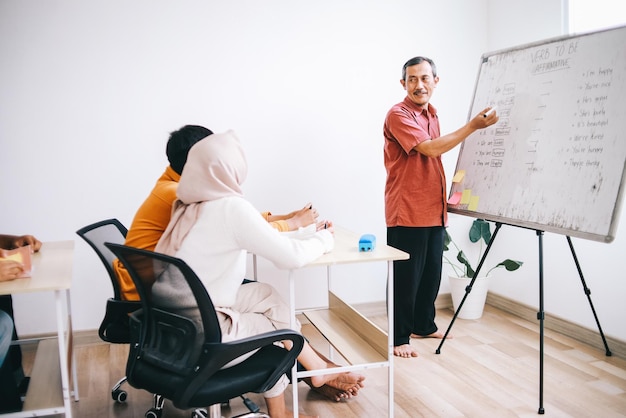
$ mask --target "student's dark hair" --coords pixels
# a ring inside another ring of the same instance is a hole
[[[195,143],[208,136],[213,134],[212,131],[204,127],[196,125],[186,125],[178,130],[171,133],[166,148],[166,154],[171,167],[176,173],[181,174],[187,159],[188,152]]]
[[[433,60],[425,57],[419,56],[412,58],[405,63],[402,70],[402,80],[406,80],[406,69],[411,66],[416,65],[417,65],[423,62],[427,62],[431,65],[433,76],[435,77],[437,76],[437,72],[435,64]]]

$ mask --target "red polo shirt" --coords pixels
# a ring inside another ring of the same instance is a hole
[[[422,109],[406,97],[404,101],[393,106],[387,114],[384,125],[384,162],[387,173],[385,192],[385,207],[386,223],[388,227],[399,226],[420,227],[445,226],[447,222],[446,180],[441,157],[428,157],[418,152],[413,148],[425,140],[436,140],[440,135],[440,128],[436,109],[429,103],[427,109]]]

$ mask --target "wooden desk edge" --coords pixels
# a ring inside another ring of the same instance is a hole
[[[31,277],[17,279],[0,283],[0,295],[47,291],[66,290],[71,287],[73,272],[74,241],[70,240],[58,241],[44,242],[39,252],[32,254],[32,259],[33,269]]]

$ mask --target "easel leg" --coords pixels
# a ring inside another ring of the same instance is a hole
[[[605,349],[606,356],[613,356],[609,348],[593,304],[590,296],[591,292],[587,286],[578,260],[570,236],[567,236],[567,240],[575,263],[577,269],[580,277],[584,292],[587,296],[591,309],[604,345]]]
[[[538,414],[544,414],[543,398],[544,354],[544,321],[545,317],[544,302],[544,285],[543,262],[543,231],[535,230],[538,237],[539,261],[539,310],[536,317],[539,321],[539,334],[540,338],[539,351],[539,403]],[[470,283],[466,288],[466,292],[449,325],[436,351],[436,355],[441,353],[441,348],[453,325],[467,297],[471,290],[486,257],[496,236],[502,225],[501,223],[496,223],[496,228],[474,275]],[[567,236],[568,243],[582,283],[585,294],[586,294],[602,339],[604,344],[607,356],[611,356],[612,354],[609,348],[594,307],[590,296],[591,292],[587,286],[575,252],[572,243],[571,238]]]
[[[537,314],[537,318],[540,322],[539,328],[540,332],[540,349],[539,378],[539,405],[538,414],[544,414],[545,411],[543,405],[543,384],[544,362],[544,321],[545,317],[544,308],[544,288],[543,265],[543,231],[536,231],[538,237],[539,259],[539,311]]]
[[[477,278],[479,273],[495,239],[502,225],[501,223],[496,223],[496,228],[492,236],[478,265],[474,275],[468,286],[466,287],[464,296],[459,305],[438,347],[435,352],[436,354],[440,354],[442,345],[443,345],[465,301],[472,289],[473,284]]]

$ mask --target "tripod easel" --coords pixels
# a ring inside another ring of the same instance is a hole
[[[543,361],[544,355],[544,321],[545,317],[544,308],[544,287],[543,264],[543,237],[544,231],[535,230],[538,238],[539,260],[539,310],[537,314],[537,318],[540,322],[539,328],[540,338],[540,356],[539,371],[540,375],[539,386],[539,405],[538,414],[544,414],[545,412],[543,405],[543,381],[544,365]],[[497,221],[495,230],[469,284],[465,289],[465,293],[435,353],[440,354],[443,345],[465,301],[468,296],[498,233],[503,224]],[[611,356],[612,354],[609,348],[590,296],[591,292],[587,286],[570,237],[566,237],[579,275],[582,283],[585,294],[586,294],[605,348],[606,356]]]

